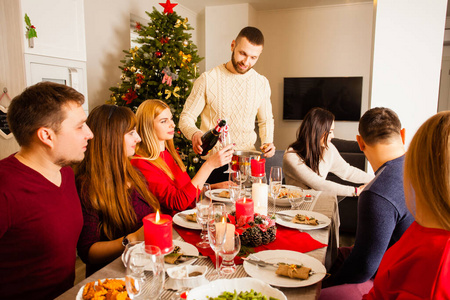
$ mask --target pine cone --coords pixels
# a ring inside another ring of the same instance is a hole
[[[262,245],[262,233],[259,228],[255,226],[250,229],[251,233],[250,234],[250,240],[251,244],[255,247]]]

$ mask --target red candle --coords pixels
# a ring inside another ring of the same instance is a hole
[[[266,160],[264,158],[260,159],[258,156],[258,159],[252,159],[251,162],[251,172],[253,177],[260,177],[265,175],[265,164]]]
[[[249,221],[253,221],[254,211],[254,204],[252,199],[248,199],[244,197],[245,198],[238,199],[236,202],[236,219],[239,220],[242,216],[249,219],[247,220]]]
[[[172,252],[174,248],[172,238],[172,217],[168,215],[160,215],[158,209],[157,213],[150,214],[143,218],[145,241],[145,245],[154,245],[159,247],[163,255]]]

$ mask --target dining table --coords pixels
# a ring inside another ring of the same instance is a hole
[[[305,253],[321,262],[328,270],[333,260],[337,255],[339,236],[339,218],[338,205],[336,195],[331,193],[311,190],[305,190],[305,193],[309,193],[313,196],[313,200],[309,202],[303,202],[299,209],[320,213],[328,217],[331,221],[330,225],[324,228],[306,231],[317,242],[324,244],[324,246]],[[107,278],[125,278],[126,269],[122,261],[121,256],[79,283],[58,297],[59,300],[77,299],[77,295],[86,283]],[[273,286],[285,294],[288,300],[299,299],[306,300],[319,298],[321,286],[321,281],[304,287],[279,287]],[[210,258],[199,258],[192,265],[206,265],[210,271],[206,275],[206,279],[212,280],[216,275],[214,270],[215,266]],[[235,273],[221,277],[227,279],[249,277],[242,264],[238,265]],[[159,299],[166,300],[173,299],[172,297],[176,291],[170,289],[164,288]],[[177,227],[174,225],[173,234],[173,240],[183,241],[182,237],[177,231]],[[291,209],[288,207],[275,206],[273,209],[277,212]],[[277,224],[277,231],[284,230],[283,226]],[[169,277],[166,276],[166,283]]]

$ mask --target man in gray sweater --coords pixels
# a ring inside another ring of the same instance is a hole
[[[363,283],[374,277],[383,256],[387,249],[400,239],[404,232],[414,220],[407,208],[405,203],[403,185],[403,174],[405,129],[401,129],[401,123],[396,113],[389,109],[377,107],[369,110],[361,117],[359,125],[359,133],[357,140],[360,148],[364,153],[375,172],[376,177],[368,184],[359,197],[357,229],[355,245],[339,268],[336,263],[331,270],[332,276],[324,285],[338,285],[348,283]]]

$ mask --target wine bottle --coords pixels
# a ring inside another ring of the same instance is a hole
[[[212,129],[205,133],[201,138],[203,151],[200,156],[202,156],[206,155],[216,144],[218,140],[223,128],[226,124],[226,120],[221,120],[216,127]]]

